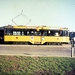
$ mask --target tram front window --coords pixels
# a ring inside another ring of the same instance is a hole
[[[63,36],[68,36],[68,31],[63,31]]]

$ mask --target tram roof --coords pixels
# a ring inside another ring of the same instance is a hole
[[[42,30],[40,29],[45,30],[68,30],[68,28],[64,27],[58,27],[46,26],[29,26],[19,25],[11,26],[13,25],[10,25],[6,26],[0,27],[0,29],[9,28],[22,29],[33,29]]]

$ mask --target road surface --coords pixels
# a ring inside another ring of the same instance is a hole
[[[31,46],[27,45],[0,45],[0,55],[14,55],[27,56],[48,56],[57,57],[55,56],[60,57],[71,57],[71,46],[70,45],[56,46],[42,45],[29,45]]]

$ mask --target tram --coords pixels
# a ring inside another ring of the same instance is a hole
[[[34,44],[32,45],[36,44],[40,44],[40,45],[44,44],[48,45],[55,44],[59,44],[57,45],[61,44],[59,45],[64,44],[68,44],[69,42],[69,32],[68,28],[55,27],[43,26],[25,26],[21,25],[15,26],[10,25],[6,26],[0,27],[0,42],[3,43],[18,44],[26,44],[24,45],[29,44]]]

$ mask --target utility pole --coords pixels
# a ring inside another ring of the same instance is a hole
[[[71,57],[74,57],[74,39],[72,39],[71,42],[72,42],[71,45]]]

